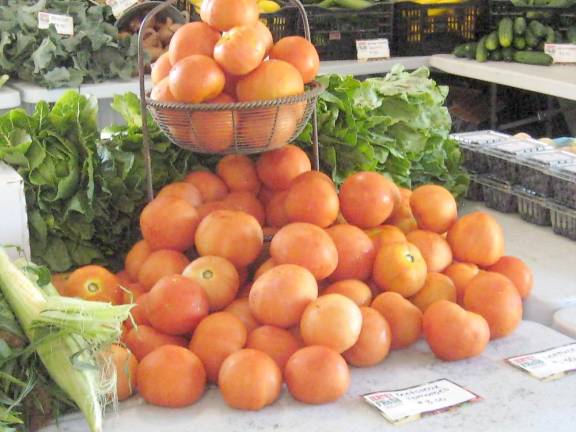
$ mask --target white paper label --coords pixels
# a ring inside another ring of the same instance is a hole
[[[44,12],[38,12],[38,29],[48,29],[51,24],[54,25],[56,30],[58,34],[65,35],[73,36],[74,32],[73,17],[66,15],[62,15],[52,14]]]
[[[106,0],[106,4],[111,7],[113,15],[118,19],[123,15],[126,10],[137,3],[138,3],[138,0]]]
[[[366,402],[378,409],[383,416],[391,423],[401,423],[416,420],[425,415],[432,415],[463,404],[469,402],[475,402],[481,400],[479,396],[446,379],[440,379],[432,382],[408,388],[391,391],[384,391],[363,395]]]
[[[567,345],[540,352],[509,358],[506,360],[513,366],[521,369],[536,378],[542,380],[550,380],[559,378],[570,372],[576,371],[576,343],[572,343]]]
[[[576,44],[545,44],[544,48],[544,52],[552,57],[554,63],[576,63]]]
[[[390,53],[388,39],[384,38],[383,39],[361,40],[356,40],[357,54],[357,59],[360,60],[381,59],[385,59],[390,57]]]

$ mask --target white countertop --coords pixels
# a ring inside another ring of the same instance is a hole
[[[413,57],[393,57],[389,59],[382,60],[366,61],[349,60],[341,61],[323,61],[320,65],[320,74],[366,75],[386,73],[390,71],[394,65],[399,63],[404,65],[407,70],[411,70],[416,69],[422,66],[429,66],[429,56],[415,56]]]
[[[554,313],[559,309],[571,306],[576,306],[576,242],[555,234],[550,227],[542,227],[525,222],[516,214],[505,214],[487,208],[481,203],[466,202],[463,212],[469,212],[477,210],[486,211],[495,217],[503,227],[506,243],[506,254],[520,257],[532,269],[534,276],[534,287],[531,295],[524,303],[524,318],[542,323],[551,326]]]
[[[147,405],[138,397],[121,404],[119,415],[109,415],[105,422],[104,432],[188,432],[195,431],[228,432],[266,431],[285,432],[367,432],[379,430],[394,430],[376,410],[370,407],[359,397],[363,394],[381,390],[394,390],[428,382],[441,378],[447,378],[482,397],[483,401],[397,427],[403,432],[481,432],[492,431],[521,432],[573,432],[576,421],[576,375],[568,376],[556,381],[543,383],[504,363],[504,358],[550,348],[573,342],[569,337],[536,323],[525,321],[511,337],[491,342],[482,356],[468,360],[449,363],[436,360],[425,342],[421,341],[407,349],[393,352],[380,366],[366,369],[353,369],[351,386],[347,394],[335,403],[319,406],[305,405],[294,401],[285,389],[277,402],[258,412],[243,412],[228,408],[215,388],[210,388],[198,404],[182,409],[166,409]],[[60,420],[60,430],[54,426],[41,430],[45,432],[87,432],[87,427],[78,415]]]
[[[556,330],[576,339],[576,306],[558,310],[554,315],[553,320],[553,328]]]
[[[14,108],[19,107],[21,103],[20,97],[20,93],[16,90],[10,87],[5,85],[0,90],[0,109],[6,109],[6,110]]]
[[[430,66],[450,74],[485,81],[572,100],[576,100],[576,65],[561,65],[539,66],[508,62],[496,62],[490,61],[482,63],[473,60],[458,58],[449,54],[438,54],[430,57]]]

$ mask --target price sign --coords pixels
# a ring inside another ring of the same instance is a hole
[[[432,415],[469,403],[481,400],[479,396],[456,384],[446,379],[440,379],[429,383],[403,389],[390,391],[384,391],[368,394],[363,396],[366,402],[378,409],[384,418],[391,423],[398,424],[416,420],[427,415]]]
[[[576,44],[545,44],[544,48],[544,52],[549,55],[553,58],[553,63],[576,63]]]
[[[139,2],[139,0],[106,0],[106,4],[111,7],[113,14],[117,20],[122,16],[127,9]]]
[[[560,378],[569,373],[576,371],[576,342],[563,346],[540,352],[508,358],[507,362],[513,366],[520,369],[534,377],[541,380],[552,380]]]
[[[53,14],[45,12],[38,12],[38,29],[48,29],[50,25],[54,25],[55,28],[58,34],[65,35],[74,36],[74,30],[73,17],[66,15],[61,15]]]
[[[385,59],[390,57],[390,53],[388,40],[384,38],[385,39],[359,40],[356,41],[357,55],[357,59],[361,60]]]

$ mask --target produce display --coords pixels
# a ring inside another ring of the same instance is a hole
[[[9,76],[5,74],[0,76],[0,88],[4,86],[5,83],[9,80]]]
[[[74,267],[96,262],[116,268],[122,256],[137,237],[137,215],[146,202],[146,181],[142,151],[142,137],[139,99],[133,94],[115,97],[112,107],[125,118],[126,125],[111,126],[102,132],[106,139],[101,139],[96,123],[97,115],[97,102],[70,90],[51,107],[46,103],[39,103],[31,115],[20,108],[0,116],[0,159],[15,168],[24,178],[32,254],[33,259],[36,263],[48,266],[52,271],[66,271]],[[169,182],[181,178],[191,169],[198,166],[198,158],[191,153],[177,148],[168,141],[153,121],[149,119],[153,165],[153,184],[157,190]]]
[[[379,0],[304,0],[302,3],[305,5],[313,5],[324,8],[337,8],[355,10],[360,10],[368,8],[373,6],[379,3]]]
[[[528,19],[520,16],[513,19],[509,17],[502,18],[499,22],[496,30],[489,34],[484,36],[479,41],[458,45],[452,53],[458,57],[473,59],[480,62],[490,61],[512,61],[525,64],[544,65],[552,65],[552,57],[543,52],[545,43],[576,43],[576,26],[572,26],[563,34],[552,27],[543,24],[536,19]]]
[[[450,116],[444,104],[448,91],[447,87],[437,85],[429,76],[429,70],[425,67],[412,72],[405,72],[401,66],[397,66],[385,77],[360,81],[352,77],[335,75],[319,77],[319,81],[327,85],[327,90],[320,96],[317,108],[318,112],[320,152],[323,167],[339,183],[355,171],[376,171],[390,174],[396,183],[405,187],[411,187],[431,182],[442,184],[459,197],[465,193],[468,183],[467,174],[460,168],[461,154],[456,142],[449,137],[452,124]],[[312,128],[310,124],[297,141],[304,146],[310,146]]]
[[[135,37],[120,39],[114,21],[111,10],[108,6],[92,5],[88,7],[84,0],[61,1],[55,0],[22,1],[18,0],[1,0],[0,7],[0,74],[7,73],[16,78],[50,88],[61,87],[77,87],[84,82],[97,82],[115,78],[128,79],[135,75],[137,64],[137,42]],[[48,11],[55,14],[72,16],[74,24],[74,36],[59,35],[53,26],[44,30],[39,30],[37,13],[42,11]]]
[[[175,408],[187,406],[199,401],[208,383],[218,384],[223,400],[232,408],[257,411],[277,401],[284,382],[291,396],[302,403],[321,404],[338,400],[350,387],[350,367],[369,367],[384,362],[391,349],[406,349],[423,335],[435,355],[441,360],[455,361],[480,355],[489,341],[510,335],[522,320],[522,300],[531,295],[532,271],[518,258],[504,256],[504,233],[496,221],[486,213],[476,212],[459,218],[455,197],[444,187],[428,184],[411,190],[398,188],[389,178],[374,172],[359,172],[346,178],[339,189],[324,173],[314,171],[304,150],[292,145],[262,154],[255,162],[243,155],[228,155],[218,161],[215,171],[192,171],[184,180],[165,186],[140,214],[141,238],[126,256],[124,269],[114,276],[99,266],[84,266],[67,275],[55,275],[61,294],[87,299],[133,304],[132,320],[127,320],[122,340],[137,359],[135,388],[148,404]],[[268,248],[265,236],[272,237]]]

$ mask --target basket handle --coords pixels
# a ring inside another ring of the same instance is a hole
[[[154,198],[153,189],[149,131],[147,121],[147,113],[145,82],[145,55],[143,43],[145,30],[149,22],[158,14],[169,7],[174,5],[180,0],[168,0],[153,8],[145,17],[141,24],[138,34],[138,56],[139,90],[143,138],[143,153],[146,176],[147,195],[150,202]],[[298,9],[304,28],[304,37],[309,41],[311,41],[310,27],[306,12],[304,7],[300,0],[288,0]],[[317,171],[319,167],[318,133],[317,126],[317,115],[315,106],[312,114],[313,130],[314,166]]]

